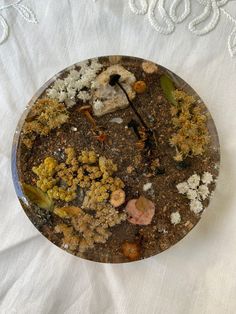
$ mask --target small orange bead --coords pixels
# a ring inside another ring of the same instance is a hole
[[[133,90],[138,93],[144,93],[146,91],[147,87],[146,83],[143,81],[136,81],[133,86]]]
[[[104,133],[99,134],[101,135],[96,136],[96,139],[100,142],[102,143],[106,141],[107,139],[107,135]]]

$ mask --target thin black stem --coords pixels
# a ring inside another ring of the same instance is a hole
[[[129,97],[126,91],[122,85],[118,82],[115,83],[121,88],[124,93],[125,94],[130,106],[136,115],[139,119],[141,123],[146,130],[149,130],[148,126],[146,124],[136,109],[134,105],[129,98]]]

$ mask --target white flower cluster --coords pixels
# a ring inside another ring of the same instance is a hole
[[[70,70],[68,76],[64,79],[57,79],[54,83],[52,87],[47,90],[48,97],[58,100],[60,102],[64,102],[68,107],[72,107],[76,102],[77,99],[81,99],[84,102],[91,100],[91,93],[88,91],[91,87],[92,83],[96,77],[98,72],[102,69],[103,65],[98,62],[98,59],[92,59],[90,63],[86,61],[79,64],[80,70],[78,71],[74,69]]]
[[[171,219],[171,223],[175,225],[179,224],[181,221],[181,216],[179,212],[177,211],[172,213],[171,213],[170,217]]]
[[[143,191],[147,191],[152,188],[152,183],[149,182],[143,185]]]
[[[208,172],[204,172],[204,173],[201,178],[199,175],[195,174],[191,176],[188,180],[181,183],[180,183],[176,186],[180,194],[185,194],[190,201],[190,210],[194,212],[196,214],[200,213],[203,209],[203,206],[202,201],[206,199],[209,195],[209,191],[208,186],[212,181],[213,183],[213,178],[211,174]]]

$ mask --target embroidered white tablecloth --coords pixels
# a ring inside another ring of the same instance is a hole
[[[0,205],[1,212],[0,227],[0,313],[35,314],[86,313],[97,314],[160,314],[236,314],[236,164],[236,55],[236,1],[218,0],[118,0],[21,0],[0,0]],[[184,240],[164,253],[144,261],[120,265],[104,265],[83,260],[65,253],[40,235],[25,215],[16,197],[11,179],[10,160],[12,139],[16,125],[26,104],[39,87],[58,71],[71,64],[90,57],[110,54],[132,55],[150,59],[167,67],[181,76],[199,93],[210,109],[218,129],[221,145],[222,161],[217,190],[210,206],[197,226]]]

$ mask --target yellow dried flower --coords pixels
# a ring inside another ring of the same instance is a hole
[[[56,159],[52,157],[48,157],[37,167],[33,167],[32,170],[38,177],[36,184],[42,191],[47,192],[50,197],[54,199],[69,202],[75,199],[77,194],[76,195],[77,186],[83,189],[87,189],[87,196],[89,199],[88,204],[101,203],[108,200],[110,197],[111,192],[123,188],[124,184],[120,178],[114,177],[113,179],[112,174],[117,170],[117,166],[111,160],[104,157],[97,158],[95,151],[82,151],[79,157],[77,158],[74,148],[70,147],[65,149],[65,152],[67,156],[66,163],[58,163]],[[62,182],[64,186],[57,186]]]
[[[100,169],[103,174],[103,178],[106,179],[110,177],[113,173],[117,171],[117,165],[114,164],[111,159],[107,159],[107,158],[101,156],[100,158],[99,156],[99,165]]]
[[[93,151],[82,151],[81,154],[78,159],[82,164],[93,164],[97,162],[97,156],[95,152]]]
[[[59,127],[67,121],[69,117],[68,113],[64,105],[60,103],[55,100],[46,98],[42,99],[39,99],[33,106],[23,126],[22,133],[22,141],[27,148],[32,148],[34,142],[37,136],[44,136],[48,134],[53,129]]]
[[[177,161],[181,161],[188,156],[195,156],[203,154],[209,141],[209,135],[206,123],[207,123],[207,118],[202,112],[201,108],[197,105],[196,105],[194,97],[189,95],[184,92],[179,90],[174,90],[173,95],[175,102],[173,102],[171,107],[172,123],[176,129],[176,133],[171,136],[170,140],[170,144],[175,147],[177,152],[174,158]]]

